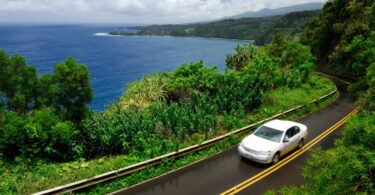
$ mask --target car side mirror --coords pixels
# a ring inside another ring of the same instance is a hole
[[[285,136],[283,141],[284,143],[289,142],[289,137],[287,136]]]

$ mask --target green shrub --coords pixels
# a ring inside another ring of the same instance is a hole
[[[229,69],[240,71],[241,70],[249,63],[255,58],[258,56],[259,52],[259,51],[254,44],[255,43],[250,43],[242,46],[238,44],[236,48],[235,47],[235,52],[236,53],[227,55],[226,60],[226,67]]]
[[[116,105],[122,110],[132,107],[145,107],[154,102],[160,102],[164,101],[167,94],[166,89],[167,89],[168,79],[166,76],[159,74],[154,74],[144,77],[138,81],[133,82],[128,85],[126,90],[119,100]],[[113,111],[113,109],[119,109],[117,108],[111,108],[110,111]]]
[[[367,80],[367,84],[368,82],[369,87],[366,94],[365,99],[366,97],[366,103],[369,107],[369,109],[374,111],[375,109],[375,63],[373,63],[368,67],[367,72],[367,76],[366,74]]]
[[[49,108],[38,110],[32,113],[26,118],[13,112],[3,112],[4,117],[3,122],[3,126],[0,133],[0,150],[9,158],[13,158],[19,154],[28,158],[35,157],[46,157],[58,160],[66,160],[73,159],[80,155],[78,148],[80,146],[75,142],[78,131],[72,122],[67,121],[61,122],[58,116],[55,115],[53,110]]]
[[[366,113],[366,111],[362,113],[353,117],[350,121],[345,127],[344,131],[343,142],[346,145],[354,145],[352,146],[360,145],[372,150],[375,150],[375,114],[367,111]]]
[[[169,99],[175,101],[183,100],[187,98],[190,98],[193,92],[210,93],[215,93],[217,89],[217,81],[221,75],[217,70],[216,72],[217,66],[211,67],[204,65],[202,61],[197,62],[188,64],[190,65],[183,64],[179,66],[176,70],[171,73],[166,73],[169,79],[168,86],[167,85],[168,97]]]
[[[286,40],[284,36],[278,34],[272,42],[264,47],[266,52],[272,59],[272,61],[280,67],[283,73],[283,78],[281,81],[282,85],[286,85],[290,87],[298,87],[303,83],[307,82],[314,68],[314,64],[315,58],[310,51],[309,47],[301,44],[297,39],[292,41]]]

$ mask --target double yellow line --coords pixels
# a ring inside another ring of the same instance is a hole
[[[288,156],[279,162],[279,163],[272,166],[252,177],[233,187],[222,193],[220,194],[223,195],[230,195],[235,194],[250,186],[260,180],[276,171],[284,166],[291,161],[295,159],[304,153],[319,142],[338,128],[342,125],[360,110],[361,108],[358,106],[351,112],[335,124],[318,136],[311,141],[302,148],[296,152]]]

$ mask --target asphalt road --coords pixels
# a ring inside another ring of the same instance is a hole
[[[142,184],[131,188],[116,192],[116,194],[158,195],[173,194],[183,195],[210,194],[219,194],[229,189],[259,173],[269,167],[269,165],[262,165],[246,160],[241,159],[238,154],[236,147],[232,149],[215,156],[206,160]],[[325,108],[311,114],[296,121],[307,125],[309,132],[309,136],[305,143],[307,143],[336,123],[348,114],[354,109],[353,103],[348,96],[346,92],[345,87],[342,83],[336,83],[340,92],[340,97],[334,102]],[[302,184],[304,181],[302,174],[303,166],[310,156],[309,152],[306,152],[278,170],[240,192],[240,194],[261,194],[266,191],[272,189],[276,190],[286,185]],[[332,147],[334,140],[340,136],[342,132],[340,128],[326,137],[314,147],[320,147],[324,149]]]

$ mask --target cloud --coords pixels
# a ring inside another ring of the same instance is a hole
[[[56,22],[127,22],[168,23],[174,23],[207,20],[216,19],[241,13],[247,11],[253,11],[265,8],[276,8],[295,4],[320,1],[322,2],[325,0],[301,0],[297,1],[293,0],[105,0],[11,0],[0,0],[0,22],[14,21],[27,22],[41,22],[45,21]]]
[[[81,11],[88,9],[90,0],[77,0],[73,1],[65,0],[0,0],[0,12],[24,11],[27,12],[29,11],[34,12],[55,12],[61,9],[66,9],[70,8],[77,9]]]

